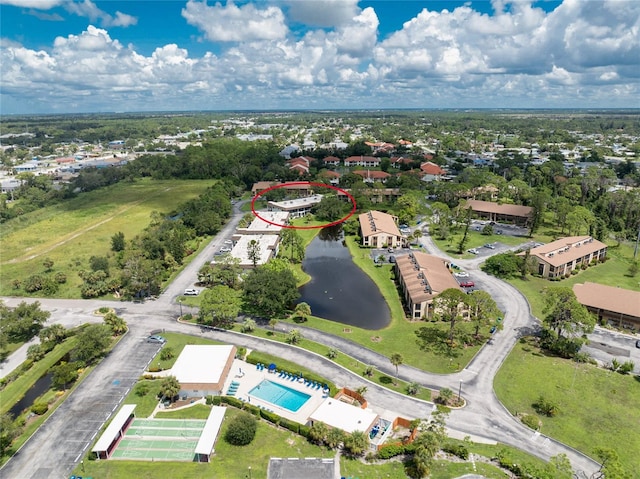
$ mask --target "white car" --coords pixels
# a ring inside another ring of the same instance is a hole
[[[469,273],[462,271],[455,273],[454,276],[462,278],[467,278],[469,277]]]
[[[222,247],[220,250],[221,253],[226,253],[231,252],[231,248],[227,247]]]
[[[233,241],[228,239],[224,241],[224,244],[233,244]]]
[[[475,255],[479,254],[479,251],[477,249],[473,248],[466,251],[472,254],[476,254]]]
[[[200,291],[198,289],[188,288],[190,289],[185,289],[184,294],[186,296],[196,296],[198,295]]]

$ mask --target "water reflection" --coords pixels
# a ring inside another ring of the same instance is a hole
[[[323,228],[307,248],[303,268],[313,279],[300,288],[301,300],[309,304],[313,315],[341,323],[372,330],[379,329],[390,323],[390,311],[382,295],[374,282],[359,268],[353,263],[348,248],[344,245],[341,225]]]

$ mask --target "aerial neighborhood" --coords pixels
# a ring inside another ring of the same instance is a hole
[[[44,118],[2,118],[0,220],[2,224],[0,434],[1,477],[189,477],[342,479],[388,477],[638,478],[640,370],[640,131],[636,113],[607,111],[592,113],[404,111],[376,111],[95,115],[86,129],[72,116],[61,115],[53,128]]]

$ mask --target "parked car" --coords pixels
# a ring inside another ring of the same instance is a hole
[[[476,254],[475,255],[479,254],[479,252],[476,248],[472,248],[466,251],[470,253],[472,254]]]
[[[468,278],[470,274],[464,271],[461,271],[453,274],[457,277],[464,278]]]
[[[233,241],[229,239],[228,239],[224,241],[224,244],[233,244]]]
[[[460,286],[464,288],[470,288],[475,286],[475,283],[472,281],[463,281],[459,283]]]
[[[220,252],[225,253],[231,252],[231,248],[227,247],[222,247],[220,250]]]
[[[162,344],[166,343],[166,339],[164,337],[156,335],[152,335],[154,336],[150,336],[147,338],[147,342],[150,343]]]
[[[640,340],[637,340],[635,344],[636,348],[639,348],[640,350]]]
[[[490,243],[488,243],[483,246],[486,248],[491,249],[495,249],[495,245]]]
[[[196,296],[198,295],[200,291],[198,289],[188,288],[190,289],[185,289],[184,294],[186,296]]]

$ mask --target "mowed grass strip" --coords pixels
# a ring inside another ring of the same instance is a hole
[[[77,272],[83,269],[89,269],[88,260],[91,256],[102,256],[110,254],[111,238],[116,232],[122,231],[128,241],[141,232],[150,223],[150,214],[154,211],[169,213],[181,203],[196,197],[212,184],[212,180],[160,181],[146,179],[131,183],[122,183],[81,195],[71,200],[39,210],[7,223],[7,228],[0,238],[3,243],[0,294],[13,295],[12,279],[25,279],[32,274],[44,273],[43,259],[49,258],[54,261],[52,274],[59,272],[66,274],[68,283],[62,284],[56,296],[74,298],[79,297],[78,287],[82,284]],[[35,220],[30,220],[29,215],[34,215]]]
[[[640,435],[637,428],[640,423],[640,409],[637,404],[640,393],[640,382],[637,377],[625,376],[587,364],[580,364],[572,361],[546,355],[530,342],[520,342],[514,348],[495,377],[494,386],[497,395],[512,414],[520,413],[537,414],[532,406],[541,395],[559,406],[559,412],[556,417],[550,418],[538,415],[542,421],[541,432],[565,443],[593,457],[594,449],[598,447],[608,447],[616,450],[627,470],[636,478],[640,478],[638,455],[640,448]]]

